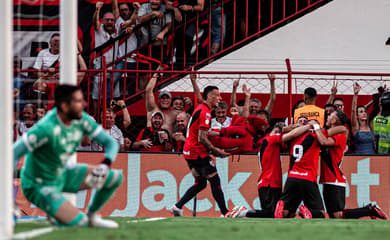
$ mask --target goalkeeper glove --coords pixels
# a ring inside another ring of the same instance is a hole
[[[105,158],[101,164],[94,168],[90,174],[86,177],[86,184],[90,187],[98,190],[101,189],[106,181],[109,169],[109,165],[111,164],[111,160],[110,160],[107,158]]]

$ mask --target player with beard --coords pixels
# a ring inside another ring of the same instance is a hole
[[[109,169],[115,158],[119,148],[118,143],[104,131],[102,127],[98,124],[87,114],[83,110],[86,104],[81,89],[75,86],[61,85],[55,89],[55,107],[27,133],[15,143],[13,148],[14,156],[14,162],[17,163],[18,159],[27,154],[24,168],[21,175],[23,192],[28,200],[47,213],[53,222],[61,226],[86,226],[108,228],[117,228],[119,224],[110,220],[104,220],[96,214],[120,185],[123,177],[120,171]],[[68,163],[70,157],[74,154],[82,139],[85,134],[105,147],[105,154],[104,159],[99,166],[92,166]],[[77,193],[77,191],[94,188],[96,192],[86,214],[64,198],[63,192]]]
[[[172,135],[173,145],[176,152],[182,152],[183,150],[184,143],[186,138],[187,127],[188,121],[187,113],[183,112],[180,112],[176,117],[176,123],[174,132]]]
[[[375,205],[371,204],[361,208],[351,209],[345,209],[345,198],[346,178],[340,168],[342,160],[347,144],[347,129],[343,126],[347,120],[347,116],[340,110],[336,110],[327,118],[326,126],[330,129],[326,132],[316,128],[315,132],[318,140],[321,145],[327,147],[326,149],[322,149],[321,154],[321,168],[320,181],[323,185],[323,195],[326,208],[330,218],[346,218],[353,219],[367,216],[374,218],[387,219],[386,215],[380,208]]]
[[[215,156],[220,157],[225,157],[230,156],[226,152],[214,146],[207,137],[211,121],[211,110],[220,102],[221,98],[219,90],[216,86],[208,86],[204,89],[203,96],[204,102],[197,106],[188,124],[187,133],[187,138],[184,145],[183,154],[186,161],[195,179],[195,183],[189,188],[181,199],[169,209],[175,216],[183,216],[183,206],[207,186],[207,181],[211,182],[210,183],[213,197],[216,201],[221,212],[224,216],[228,212],[225,201],[224,194],[221,188],[220,179],[215,164],[210,156],[209,151]]]

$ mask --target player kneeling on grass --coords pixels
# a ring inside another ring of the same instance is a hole
[[[27,154],[24,168],[21,175],[23,192],[28,200],[47,213],[50,219],[59,226],[84,226],[108,228],[117,228],[119,224],[110,220],[104,220],[95,214],[113,194],[122,181],[122,173],[116,170],[110,170],[110,165],[114,160],[119,148],[118,143],[104,131],[102,127],[83,111],[86,105],[80,88],[68,85],[61,85],[55,89],[55,107],[27,133],[14,144],[14,160],[16,165],[19,158]],[[67,163],[71,156],[79,145],[84,135],[88,135],[93,140],[104,146],[105,150],[105,158],[99,166],[92,166]],[[64,198],[62,192],[75,193],[82,190],[92,188],[97,190],[86,215]]]
[[[347,146],[347,130],[344,126],[347,120],[345,113],[339,110],[337,110],[328,117],[326,124],[329,129],[326,131],[316,128],[315,133],[320,144],[324,147],[321,152],[321,162],[320,181],[323,185],[323,195],[326,208],[330,218],[347,218],[351,219],[365,217],[367,216],[372,218],[387,219],[386,214],[377,206],[373,204],[369,204],[361,208],[349,209],[345,209],[345,198],[346,178],[340,168],[343,156]]]

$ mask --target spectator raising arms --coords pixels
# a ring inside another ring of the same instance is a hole
[[[357,106],[357,102],[358,96],[361,86],[356,82],[353,87],[354,93],[352,104],[351,122],[352,132],[352,139],[355,149],[354,153],[359,154],[375,154],[374,134],[368,122],[368,118],[367,109],[362,105]]]

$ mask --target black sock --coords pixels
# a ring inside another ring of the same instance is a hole
[[[207,180],[209,181],[211,186],[212,194],[218,205],[221,211],[221,213],[225,215],[228,211],[226,205],[224,197],[224,194],[221,188],[219,175],[217,173],[216,175],[209,179]]]
[[[356,219],[367,216],[371,216],[372,211],[368,208],[366,207],[362,207],[364,208],[346,209],[343,212],[344,218],[349,219]]]
[[[310,210],[311,214],[312,214],[312,218],[325,218],[325,217],[322,211],[320,210]]]
[[[207,181],[205,178],[201,177],[195,177],[195,183],[189,188],[181,199],[175,204],[176,206],[176,207],[180,208],[180,209],[198,193],[204,189],[207,185]]]
[[[248,210],[248,213],[247,211],[246,217],[251,218],[273,218],[274,216],[273,212],[265,209],[266,210]]]

